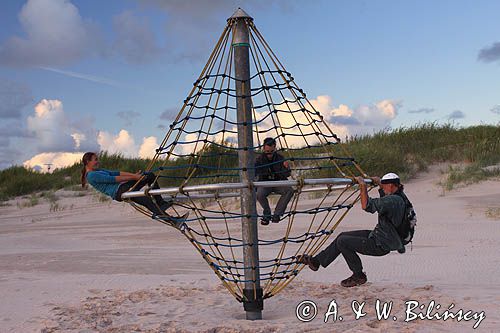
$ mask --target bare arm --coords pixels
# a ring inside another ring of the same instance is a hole
[[[139,174],[141,174],[141,171],[139,171],[136,173],[132,173],[128,172],[120,171],[120,176],[133,176]]]
[[[368,195],[367,186],[365,182],[363,177],[360,176],[355,178],[359,185],[360,193],[360,197],[362,209],[365,210],[368,204]]]
[[[134,180],[134,181],[139,180],[142,176],[142,174],[140,172],[136,173],[132,173],[124,172],[120,171],[120,175],[119,176],[115,176],[115,181],[118,183]]]

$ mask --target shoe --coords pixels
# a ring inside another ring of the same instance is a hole
[[[171,225],[178,229],[182,229],[181,228],[185,223],[189,215],[189,212],[186,212],[186,213],[180,216],[172,216],[168,214],[162,215],[154,215],[153,218],[163,221],[171,223]]]
[[[312,256],[305,254],[301,255],[298,255],[297,258],[297,263],[299,263],[307,265],[311,270],[316,271],[318,270],[320,265],[319,264]]]
[[[263,225],[265,226],[269,225],[270,221],[270,219],[268,218],[263,218],[265,217],[261,218],[260,222],[262,226]]]
[[[159,206],[160,208],[163,212],[164,212],[173,205],[173,201],[171,200],[167,201],[162,202]]]
[[[358,274],[354,274],[350,277],[342,281],[341,282],[341,286],[346,287],[352,287],[356,286],[361,285],[367,282],[367,278],[366,274],[362,272],[363,273]]]
[[[280,216],[274,215],[271,220],[273,224],[274,223],[279,223],[280,221]]]

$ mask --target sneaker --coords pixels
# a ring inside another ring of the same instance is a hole
[[[356,286],[361,285],[367,282],[367,278],[366,274],[362,272],[363,273],[358,274],[354,274],[350,277],[346,279],[341,281],[341,286],[346,287],[352,287]]]
[[[159,206],[160,208],[163,212],[164,212],[173,205],[173,201],[171,200],[167,201],[162,202]]]
[[[175,228],[180,229],[185,223],[189,215],[189,212],[186,212],[186,213],[180,216],[172,216],[168,214],[162,215],[156,215],[152,217],[160,220],[171,223]]]
[[[274,215],[272,218],[272,223],[279,223],[280,221],[280,216]]]
[[[297,263],[299,263],[307,265],[311,270],[316,271],[318,270],[320,265],[319,264],[312,256],[305,254],[301,255],[298,255],[297,258]]]
[[[263,216],[260,221],[261,225],[265,225],[265,226],[269,225],[270,221],[270,219],[268,218],[264,218]]]

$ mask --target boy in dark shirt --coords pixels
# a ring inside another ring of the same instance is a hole
[[[263,153],[256,158],[255,167],[255,171],[258,181],[271,181],[286,180],[291,174],[288,162],[284,158],[282,155],[276,152],[276,141],[272,138],[267,138],[264,140]],[[261,219],[261,225],[268,225],[271,220],[275,223],[279,222],[281,217],[284,213],[289,202],[293,196],[294,191],[291,186],[279,186],[275,187],[258,187],[257,192],[257,199],[263,209],[263,216]],[[273,192],[281,195],[275,209],[274,214],[271,214],[271,209],[267,197]]]

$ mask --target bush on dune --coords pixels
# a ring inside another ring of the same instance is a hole
[[[426,170],[429,165],[442,162],[465,163],[465,168],[451,170],[446,186],[450,188],[456,183],[476,181],[490,177],[500,175],[500,171],[483,171],[484,166],[500,163],[500,125],[484,125],[459,128],[451,124],[441,125],[427,123],[415,126],[383,131],[370,135],[352,137],[341,143],[369,175],[380,175],[390,170],[399,174],[405,179],[409,179],[419,172]],[[17,196],[69,187],[74,188],[80,181],[80,163],[69,167],[57,169],[52,173],[39,173],[17,165],[0,171],[0,201]],[[136,158],[127,158],[119,154],[109,154],[103,151],[99,157],[102,165],[108,169],[133,171],[144,170],[151,164],[151,160]],[[222,168],[231,168],[236,166],[237,158],[229,157],[220,158],[206,157],[201,164],[212,165]],[[161,172],[167,177],[160,179],[161,186],[175,186],[181,182],[177,168]],[[337,176],[331,167],[307,173],[307,177],[324,177]],[[165,166],[170,167],[188,164],[189,159],[185,157],[165,162]],[[205,148],[207,156],[228,152],[216,145]],[[311,148],[299,151],[294,155],[311,156],[321,152],[317,149]],[[219,177],[218,181],[235,181],[234,176]],[[212,178],[199,178],[198,182],[210,182]],[[158,168],[164,161],[157,161],[152,168]],[[333,153],[338,153],[338,147],[333,146]]]

